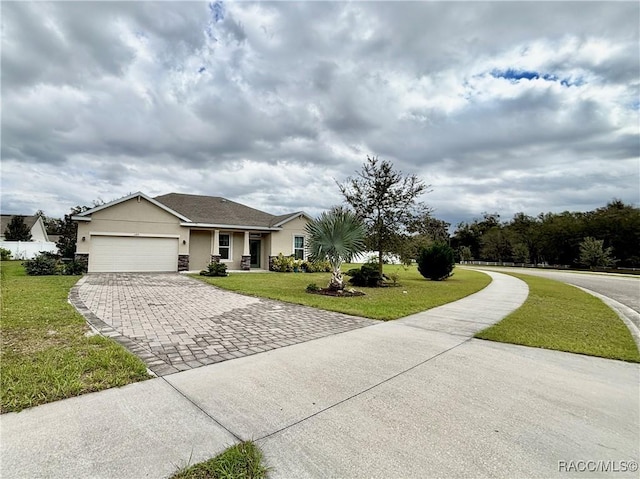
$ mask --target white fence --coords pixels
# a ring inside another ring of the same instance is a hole
[[[361,253],[353,257],[350,262],[358,264],[364,263],[373,258],[376,263],[378,260],[378,251],[369,251],[367,252]],[[400,258],[395,255],[390,255],[384,254],[384,260],[389,264],[401,264]]]
[[[45,251],[57,253],[56,242],[50,242],[32,241],[28,242],[18,241],[0,241],[0,247],[11,251],[11,259],[31,259],[38,255],[38,252]]]

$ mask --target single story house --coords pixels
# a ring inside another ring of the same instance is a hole
[[[151,198],[143,193],[138,192],[73,216],[78,225],[76,259],[87,262],[89,272],[166,272],[203,270],[211,262],[223,262],[231,270],[270,269],[271,261],[280,253],[304,259],[307,240],[305,228],[311,217],[302,211],[283,215],[274,215],[219,197],[172,193]]]
[[[14,216],[22,216],[24,222],[29,229],[32,236],[31,241],[36,242],[47,242],[51,240],[48,237],[44,223],[41,217],[36,215],[6,215],[0,215],[0,241],[5,241],[5,232],[9,224]]]

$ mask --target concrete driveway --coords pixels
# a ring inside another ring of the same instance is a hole
[[[159,376],[254,354],[378,323],[372,320],[259,298],[231,293],[179,274],[143,274],[119,273],[85,275],[70,292],[70,301],[95,329],[112,338],[140,357],[155,374]]]
[[[640,443],[638,365],[616,361],[471,339],[472,332],[504,317],[526,299],[526,285],[518,279],[488,271],[494,280],[489,287],[460,301],[393,322],[382,323],[126,386],[0,416],[1,477],[97,477],[112,478],[166,477],[183,465],[207,459],[238,440],[255,439],[264,451],[271,478],[506,478],[589,477],[636,478]]]

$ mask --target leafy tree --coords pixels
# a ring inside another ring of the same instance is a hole
[[[530,254],[529,249],[526,244],[522,243],[518,243],[513,245],[512,252],[513,261],[517,263],[529,263],[530,259]]]
[[[347,202],[363,222],[366,230],[366,245],[369,249],[378,251],[378,267],[381,274],[385,255],[400,254],[410,222],[418,215],[424,214],[428,209],[424,204],[417,202],[417,198],[423,193],[427,192],[428,187],[414,175],[406,176],[395,170],[390,162],[367,156],[367,159],[357,177],[353,178],[349,177],[344,184],[338,184],[340,191]]]
[[[422,276],[429,279],[437,281],[445,280],[452,275],[452,271],[455,263],[454,258],[454,252],[452,248],[446,244],[442,243],[437,243],[428,248],[422,250],[417,259],[418,269]]]
[[[471,249],[472,257],[477,258],[485,259],[482,253],[483,244],[482,239],[486,232],[496,227],[500,226],[500,217],[498,213],[490,213],[484,212],[481,220],[476,219],[471,223],[467,223],[463,222],[457,225],[457,228],[451,240],[451,245],[454,249],[458,249],[462,246],[467,246]]]
[[[523,213],[516,213],[511,221],[504,225],[505,233],[513,246],[512,254],[514,262],[529,262],[533,259],[534,264],[538,262],[540,241],[539,234],[540,224],[536,218],[527,215]]]
[[[614,264],[614,260],[612,256],[612,248],[610,247],[604,248],[604,240],[598,240],[592,237],[587,237],[579,244],[580,256],[580,263],[591,268],[598,267],[606,267]]]
[[[24,221],[24,217],[19,215],[14,215],[11,219],[5,230],[4,234],[7,241],[31,241],[32,237],[31,233],[29,228]]]
[[[481,238],[481,246],[482,244],[481,254],[484,259],[495,261],[503,261],[511,255],[511,245],[509,240],[500,226],[494,226],[483,234]]]
[[[473,258],[471,250],[468,246],[460,246],[458,250],[458,254],[461,261],[469,261],[473,260]]]
[[[63,220],[61,222],[59,230],[60,237],[56,245],[58,249],[60,256],[64,258],[75,258],[77,235],[77,223],[72,220],[73,216],[90,209],[86,206],[77,206],[70,209],[70,213],[65,215]]]
[[[347,262],[355,255],[366,250],[365,240],[365,230],[361,220],[352,212],[338,206],[328,212],[324,212],[317,218],[307,224],[306,229],[309,236],[308,249],[312,261],[327,260],[331,264],[332,274],[328,288],[335,291],[342,290],[344,286],[343,276],[340,269],[343,262]]]
[[[45,226],[47,234],[54,235],[59,235],[61,230],[63,221],[58,218],[47,217],[43,210],[38,210],[34,215],[41,217]]]

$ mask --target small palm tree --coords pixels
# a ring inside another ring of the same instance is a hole
[[[332,274],[328,289],[333,290],[342,290],[345,286],[340,268],[343,262],[350,261],[353,256],[365,250],[364,236],[365,232],[363,224],[355,214],[341,207],[336,207],[328,212],[323,212],[318,218],[307,224],[306,229],[309,236],[308,249],[312,260],[327,260],[331,264]]]

